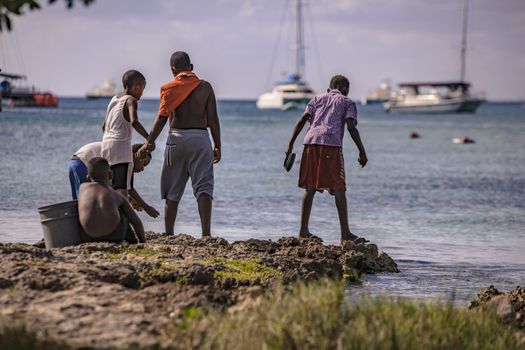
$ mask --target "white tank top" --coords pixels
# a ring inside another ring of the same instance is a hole
[[[105,130],[103,134],[101,156],[105,158],[111,166],[116,164],[133,162],[132,143],[132,125],[124,117],[123,112],[123,108],[130,95],[124,95],[120,97],[113,97],[108,106],[105,122]]]

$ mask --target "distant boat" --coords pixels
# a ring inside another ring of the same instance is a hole
[[[256,106],[260,109],[275,109],[286,110],[303,108],[315,95],[313,89],[309,87],[308,83],[302,79],[302,72],[304,72],[304,49],[305,51],[302,17],[302,0],[297,0],[296,7],[296,42],[295,49],[296,57],[295,61],[296,63],[295,72],[289,75],[286,80],[277,82],[272,90],[261,95],[256,102]]]
[[[387,102],[395,96],[395,94],[392,90],[392,88],[390,80],[386,80],[380,83],[378,88],[366,96],[361,99],[361,105],[374,104],[381,104]]]
[[[86,93],[86,98],[90,99],[94,99],[111,98],[116,95],[119,91],[114,81],[112,80],[106,80],[100,85],[92,89]]]
[[[471,84],[465,81],[466,63],[467,32],[468,22],[468,0],[464,0],[463,21],[460,60],[461,58],[460,81],[426,82],[403,83],[399,84],[401,89],[392,99],[384,104],[385,111],[415,112],[420,113],[473,113],[485,101],[485,97],[481,94],[475,95],[470,93],[469,89]],[[444,92],[437,91],[445,88]],[[426,87],[427,91],[423,91]]]
[[[26,80],[26,76],[16,74],[4,73],[0,73],[0,78],[5,78],[0,83],[0,94],[3,99],[7,99],[6,105],[9,107],[58,107],[58,97],[54,94],[48,91],[41,91],[32,86],[25,85],[21,82]]]
[[[383,105],[386,111],[392,111],[422,113],[472,113],[486,100],[482,97],[477,97],[470,94],[469,91],[470,84],[462,81],[452,81],[448,82],[427,82],[399,83],[400,91],[396,93],[395,97]],[[438,91],[440,89],[445,91]]]

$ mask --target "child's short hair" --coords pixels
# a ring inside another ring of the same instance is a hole
[[[135,85],[140,83],[144,83],[146,79],[145,78],[143,74],[136,70],[127,70],[129,71],[125,72],[122,78],[123,87],[126,89],[127,88],[131,88]]]
[[[109,173],[110,167],[108,162],[105,158],[101,157],[94,157],[87,162],[87,166],[88,174],[91,180],[98,181],[105,181],[109,177]]]
[[[331,79],[329,88],[332,89],[336,89],[339,87],[344,87],[349,88],[350,84],[349,80],[343,75],[334,75]]]

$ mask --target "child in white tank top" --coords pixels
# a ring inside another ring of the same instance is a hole
[[[122,80],[123,82],[124,92],[113,97],[108,106],[106,116],[103,127],[103,132],[101,156],[107,160],[111,168],[113,175],[112,183],[114,188],[127,198],[128,196],[128,191],[131,187],[131,179],[133,171],[132,130],[133,128],[147,140],[148,134],[138,119],[138,101],[141,97],[146,84],[145,77],[139,72],[135,70],[130,70],[124,74]]]

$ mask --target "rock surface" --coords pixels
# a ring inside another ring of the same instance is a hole
[[[376,245],[346,243],[342,246],[324,245],[319,240],[285,237],[275,241],[252,239],[231,243],[221,238],[196,239],[186,234],[168,237],[147,233],[148,243],[135,245],[123,245],[107,243],[90,243],[46,251],[41,245],[13,244],[0,244],[0,318],[7,320],[23,320],[31,330],[57,337],[76,347],[101,347],[124,348],[160,346],[163,329],[190,308],[199,307],[233,311],[242,309],[269,288],[278,283],[288,283],[298,280],[313,280],[323,277],[356,279],[363,273],[398,272],[397,264],[385,253],[379,252]]]
[[[482,306],[486,306],[493,309],[501,322],[513,325],[525,331],[525,287],[518,286],[512,291],[505,293],[499,291],[491,285],[490,287],[482,289],[478,294],[476,300],[470,303],[469,308],[474,308]]]

